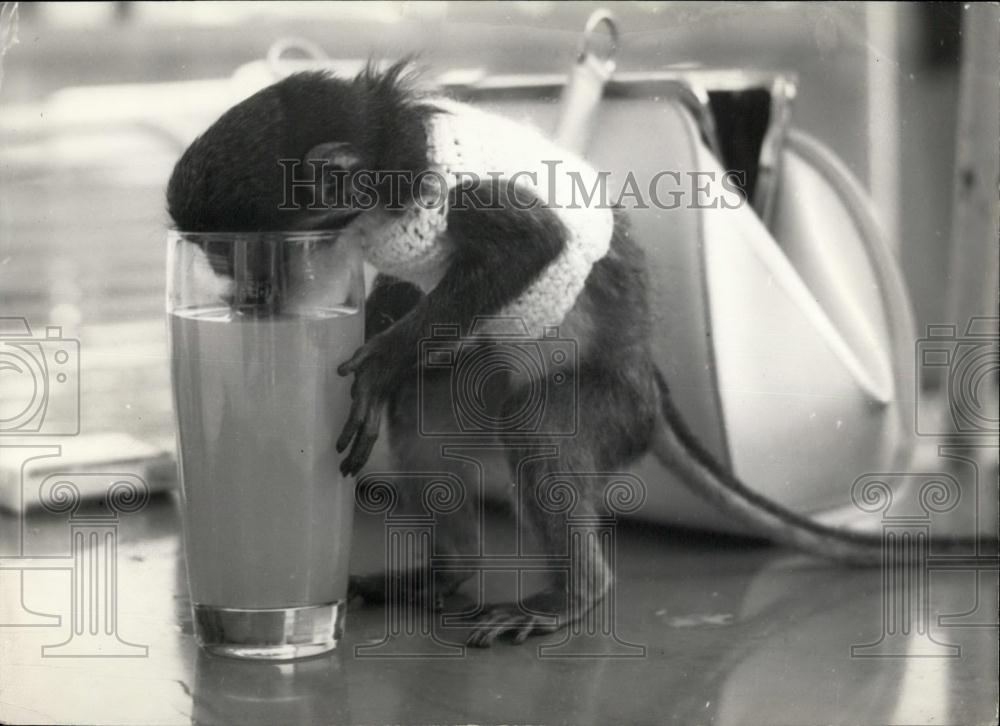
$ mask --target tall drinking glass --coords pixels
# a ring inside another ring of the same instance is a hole
[[[353,481],[341,476],[334,445],[350,410],[350,381],[335,371],[363,342],[363,264],[358,248],[338,242],[337,233],[193,233],[169,232],[167,300],[187,564],[196,640],[210,652],[238,657],[280,659],[311,656],[334,648],[343,628],[353,510]]]

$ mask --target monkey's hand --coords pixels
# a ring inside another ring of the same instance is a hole
[[[479,205],[456,207],[449,212],[448,227],[453,248],[447,270],[438,284],[403,317],[373,337],[337,370],[342,375],[355,374],[350,416],[337,442],[338,453],[353,443],[350,454],[341,464],[344,475],[356,474],[367,460],[378,436],[381,410],[403,375],[417,365],[418,342],[427,335],[432,323],[456,323],[461,330],[467,330],[477,315],[493,313],[523,292],[540,271],[557,258],[565,246],[566,230],[552,211],[542,206],[532,210],[513,206],[496,211],[496,199],[518,199],[512,188],[499,195],[490,183],[474,190]]]
[[[391,354],[391,346],[386,335],[382,334],[374,337],[356,351],[352,357],[338,367],[338,374],[345,376],[353,374],[354,380],[351,390],[352,404],[347,421],[336,443],[337,453],[343,453],[351,444],[351,451],[341,464],[341,472],[345,475],[356,475],[367,461],[378,437],[382,410],[394,386],[398,363]]]

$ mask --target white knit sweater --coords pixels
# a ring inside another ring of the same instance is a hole
[[[427,128],[430,168],[444,177],[450,191],[472,172],[484,180],[492,178],[515,179],[516,188],[530,192],[545,205],[551,207],[568,232],[564,249],[517,298],[496,314],[522,319],[532,335],[541,336],[546,327],[558,326],[574,304],[594,263],[608,253],[613,227],[613,214],[599,194],[585,207],[578,188],[574,205],[572,173],[577,175],[587,190],[592,189],[598,175],[584,160],[557,147],[534,128],[451,100],[437,99],[433,102],[443,112],[432,114]],[[378,212],[362,214],[348,229],[359,237],[367,261],[381,272],[413,282],[426,292],[433,289],[446,271],[451,245],[447,233],[447,195],[442,195],[441,203],[430,208],[416,204],[396,216]],[[551,161],[561,162],[552,172]],[[525,173],[537,174],[534,179]]]

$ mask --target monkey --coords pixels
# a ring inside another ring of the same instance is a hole
[[[558,473],[623,471],[650,449],[696,494],[729,512],[772,541],[841,562],[880,562],[882,537],[823,525],[751,490],[713,456],[685,423],[647,344],[653,331],[643,250],[631,235],[624,211],[616,208],[577,217],[558,212],[535,188],[514,182],[511,175],[496,175],[446,192],[447,203],[428,211],[418,204],[425,189],[420,174],[438,166],[448,131],[465,123],[463,140],[483,147],[482,156],[503,165],[507,154],[562,153],[533,131],[413,87],[407,60],[380,71],[371,64],[353,79],[319,71],[295,73],[234,105],[190,145],[176,163],[167,187],[168,214],[179,230],[190,231],[340,230],[344,239],[356,239],[379,274],[366,304],[366,343],[338,367],[340,375],[353,376],[352,408],[336,445],[344,475],[356,475],[368,459],[386,416],[390,447],[400,470],[417,472],[441,465],[417,432],[418,377],[444,402],[450,397],[447,376],[420,371],[418,347],[443,322],[470,334],[477,319],[512,311],[529,316],[533,325],[555,324],[577,343],[578,359],[563,371],[572,384],[548,392],[543,424],[531,444],[552,444],[554,457],[532,457],[530,443],[497,427],[496,436],[516,474],[522,527],[531,528],[548,555],[564,547],[564,520],[538,503],[541,484]],[[486,647],[502,636],[519,643],[532,635],[549,633],[585,616],[608,593],[613,572],[604,552],[594,538],[578,555],[594,578],[576,583],[557,573],[547,588],[523,601],[491,605],[472,617],[468,644]],[[281,161],[321,162],[330,174],[319,186],[342,203],[359,171],[393,171],[393,180],[367,180],[368,197],[380,201],[361,210],[345,204],[307,204],[306,189],[288,190]],[[490,386],[488,404],[500,422],[534,381],[511,375]],[[439,529],[445,550],[468,548],[476,533],[451,516],[447,532]],[[600,493],[584,487],[575,513],[592,514],[600,510]],[[383,239],[430,244],[420,252],[385,253]],[[377,598],[377,582],[352,578],[353,592]],[[547,436],[579,412],[574,437]],[[463,578],[443,574],[442,592],[454,592]],[[532,300],[545,308],[545,314],[533,317]]]

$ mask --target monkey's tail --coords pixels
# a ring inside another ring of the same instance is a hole
[[[828,525],[788,509],[749,487],[715,458],[686,424],[674,402],[661,372],[656,368],[655,375],[659,389],[664,422],[655,432],[652,448],[662,461],[674,471],[690,491],[750,526],[754,533],[781,544],[830,559],[860,565],[878,564],[882,562],[883,540],[881,532],[864,532]],[[964,549],[976,544],[973,538],[952,538],[941,542],[942,549]]]

